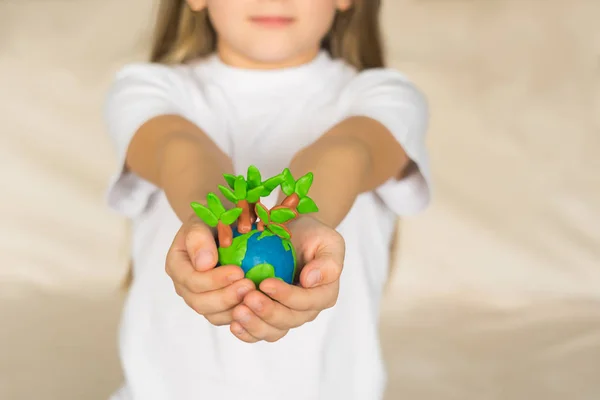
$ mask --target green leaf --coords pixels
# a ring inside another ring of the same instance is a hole
[[[293,176],[290,171],[289,168],[285,168],[282,174],[283,174],[284,180],[286,182],[290,185],[295,187],[296,182],[293,177]]]
[[[284,176],[281,174],[279,174],[275,176],[268,179],[264,182],[263,181],[263,186],[268,190],[273,190],[279,186],[284,180]]]
[[[231,202],[235,204],[237,203],[238,199],[234,193],[233,191],[232,191],[228,188],[222,185],[219,185],[218,187],[221,192],[224,196],[226,198]]]
[[[274,223],[272,224],[267,225],[267,228],[276,235],[283,239],[289,240],[291,237],[290,233],[281,225],[279,224]]]
[[[251,190],[247,192],[247,198],[246,198],[249,203],[255,203],[259,201],[264,190],[264,187],[261,185],[262,186],[258,186]]]
[[[295,192],[301,199],[305,197],[306,197],[313,182],[313,174],[309,172],[298,180],[296,183]]]
[[[284,179],[283,174],[278,175],[270,178],[261,184],[265,188],[261,195],[262,197],[266,197],[270,195],[277,187],[283,183]]]
[[[271,217],[271,221],[275,222],[276,223],[283,224],[295,218],[297,216],[296,215],[291,209],[287,208],[280,208],[282,209],[278,209],[272,210],[270,215]]]
[[[232,188],[233,189],[235,184],[236,176],[231,174],[224,174],[223,176],[225,179],[230,188]]]
[[[220,218],[222,223],[226,225],[230,225],[234,223],[239,217],[242,214],[243,210],[242,208],[234,208],[230,210],[229,210],[222,214],[221,218]]]
[[[215,228],[218,224],[218,218],[211,212],[209,208],[208,208],[203,205],[196,202],[191,202],[191,206],[198,217],[204,221],[208,225]]]
[[[255,207],[255,210],[257,215],[264,224],[268,224],[269,222],[269,216],[268,211],[265,206],[261,203],[257,203]]]
[[[298,205],[297,210],[300,214],[306,214],[316,212],[319,210],[317,206],[313,200],[309,197],[305,197],[300,200],[300,201]]]
[[[289,196],[293,194],[294,192],[294,186],[290,184],[288,184],[290,183],[286,181],[282,183],[281,188],[283,192],[286,196]]]
[[[255,188],[261,185],[261,176],[260,172],[256,166],[252,165],[250,165],[248,169],[247,175],[248,187],[251,188]]]
[[[226,210],[221,201],[214,193],[209,193],[207,196],[207,200],[208,206],[210,210],[217,218],[221,217],[221,216]]]
[[[238,176],[236,179],[234,187],[235,195],[237,197],[238,201],[241,200],[245,200],[247,195],[247,183],[243,176]]]

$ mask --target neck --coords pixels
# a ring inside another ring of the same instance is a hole
[[[290,58],[284,60],[268,61],[263,61],[252,59],[232,49],[226,43],[218,43],[217,48],[217,53],[222,62],[236,68],[262,70],[271,70],[276,69],[291,68],[306,64],[314,60],[319,54],[320,48],[313,49],[298,54]]]

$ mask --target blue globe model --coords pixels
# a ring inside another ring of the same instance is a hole
[[[236,265],[242,268],[247,278],[252,280],[257,286],[266,278],[278,278],[290,284],[294,281],[296,269],[296,256],[293,246],[289,240],[281,238],[266,229],[262,232],[257,230],[255,224],[250,232],[241,234],[237,231],[237,227],[233,227],[233,242],[228,248],[219,248],[219,265]]]

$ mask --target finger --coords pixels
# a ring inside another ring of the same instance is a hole
[[[187,229],[185,239],[185,248],[194,268],[198,271],[206,271],[215,267],[218,261],[218,254],[215,239],[212,231],[208,226],[201,222],[197,222],[190,225]]]
[[[213,325],[216,326],[220,326],[229,325],[233,322],[233,318],[232,314],[233,308],[219,313],[207,314],[203,316]]]
[[[254,337],[245,330],[241,324],[235,321],[233,321],[230,326],[230,331],[239,339],[245,342],[250,343],[255,343],[259,341],[260,340]]]
[[[192,292],[199,294],[224,288],[234,283],[244,279],[244,272],[240,267],[234,266],[223,266],[218,268],[204,272],[200,272],[193,270],[190,274],[182,276],[182,285]]]
[[[244,278],[244,272],[239,266],[223,266],[218,268],[204,272],[193,271],[190,275],[184,277],[183,284],[184,286],[194,293],[200,293],[217,290],[228,286]]]
[[[244,297],[243,304],[250,308],[253,313],[266,323],[280,330],[284,331],[301,326],[305,323],[314,320],[318,314],[317,310],[304,312],[293,310],[274,300],[259,291],[252,291]]]
[[[177,233],[167,253],[165,264],[166,273],[175,281],[179,282],[181,279],[175,279],[178,275],[186,272],[190,272],[194,270],[191,260],[188,255],[185,243],[186,231],[182,228]]]
[[[300,311],[320,311],[335,306],[339,292],[339,280],[329,284],[308,289],[299,286],[291,285],[274,278],[270,278],[263,281],[260,286],[260,289],[273,299],[293,310]]]
[[[302,270],[299,279],[302,286],[306,288],[312,288],[318,286],[327,285],[339,279],[343,268],[343,261],[344,253],[339,251],[339,249],[333,250],[325,248],[317,251],[313,259],[306,264]]]
[[[266,323],[249,309],[246,305],[241,304],[233,309],[233,318],[235,322],[237,322],[253,337],[260,340],[264,340],[268,342],[274,342],[280,339],[287,334],[287,330],[281,330]]]
[[[177,250],[173,246],[167,253],[165,264],[165,271],[170,278],[177,284],[182,284],[195,270],[188,256],[186,251]]]
[[[203,272],[196,271],[187,258],[187,254],[180,253],[169,255],[166,265],[166,272],[176,284],[183,286],[190,291],[198,294],[223,288],[244,278],[244,272],[240,267],[231,265],[229,266],[224,266]]]
[[[240,304],[246,294],[255,289],[254,283],[248,279],[244,279],[225,288],[200,294],[187,293],[183,297],[187,304],[199,314],[204,315],[223,312]]]

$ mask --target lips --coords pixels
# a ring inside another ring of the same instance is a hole
[[[294,19],[290,17],[272,16],[256,16],[249,19],[254,23],[261,26],[277,28],[278,27],[285,27],[291,25],[294,21]]]

